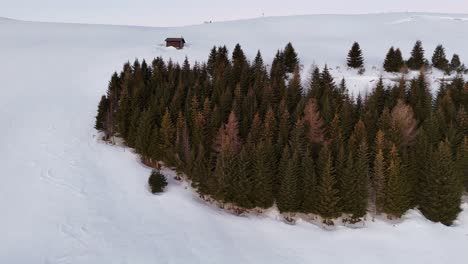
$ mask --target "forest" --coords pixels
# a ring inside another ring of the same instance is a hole
[[[388,72],[396,72],[401,80],[387,86],[381,78],[370,93],[353,96],[347,91],[346,80],[335,81],[326,65],[321,69],[314,67],[306,83],[302,81],[299,56],[290,42],[277,52],[269,67],[264,61],[260,52],[250,62],[238,43],[230,55],[226,46],[213,47],[206,62],[190,64],[187,58],[182,64],[155,58],[150,65],[144,60],[125,63],[121,72],[112,74],[106,94],[100,100],[95,126],[107,141],[119,137],[139,154],[145,164],[156,167],[159,162],[174,169],[189,180],[200,195],[237,208],[239,213],[254,208],[265,209],[276,205],[281,213],[288,216],[298,213],[317,215],[328,225],[333,225],[336,218],[341,217],[352,223],[362,221],[367,214],[384,215],[391,219],[399,219],[408,209],[417,208],[429,220],[451,226],[459,213],[462,196],[468,187],[468,85],[461,75],[467,70],[455,53],[449,62],[442,46],[437,47],[430,62],[425,58],[422,43],[417,41],[408,60],[403,59],[399,48],[390,47],[382,66]],[[365,59],[358,43],[354,43],[348,54],[347,65],[363,74]],[[426,76],[432,67],[451,75],[437,87],[437,92],[432,95]],[[419,71],[417,78],[407,78],[408,71]]]

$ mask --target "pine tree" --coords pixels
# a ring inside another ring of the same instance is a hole
[[[446,140],[440,142],[437,150],[433,152],[430,162],[430,167],[425,186],[425,197],[420,205],[420,209],[424,216],[430,220],[436,222],[440,222],[446,225],[451,225],[458,215],[461,210],[460,207],[462,190],[461,192],[459,177],[454,170],[454,163],[452,159],[452,155],[448,141]]]
[[[424,65],[425,67],[426,61],[424,55],[424,50],[422,46],[422,42],[418,40],[415,44],[411,53],[411,57],[410,58],[407,62],[408,67],[412,70],[420,70]]]
[[[358,43],[356,42],[354,42],[348,54],[347,63],[348,67],[355,68],[360,68],[364,66],[364,61],[363,57],[362,52]]]
[[[387,175],[387,182],[385,188],[385,203],[383,207],[383,212],[391,217],[395,217],[399,218],[406,212],[407,206],[406,204],[408,200],[407,194],[405,190],[405,185],[403,176],[402,171],[400,158],[397,149],[396,145],[393,145],[389,155],[389,159],[386,171]]]
[[[442,45],[438,45],[436,48],[432,57],[432,63],[435,68],[442,70],[446,70],[448,66],[448,61],[445,54],[445,50]]]
[[[333,165],[332,157],[327,145],[325,145],[320,153],[319,162],[320,168],[319,181],[317,190],[318,194],[317,207],[316,207],[318,212],[324,219],[324,224],[333,224],[331,219],[339,216],[340,212],[338,207],[339,199],[338,192],[336,184],[335,173]]]

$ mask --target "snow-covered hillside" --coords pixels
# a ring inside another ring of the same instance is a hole
[[[105,144],[97,140],[93,125],[97,104],[113,71],[119,69],[124,61],[159,56],[181,61],[186,55],[192,60],[205,60],[212,45],[226,45],[231,49],[238,41],[251,59],[260,48],[266,61],[270,62],[276,50],[291,41],[298,51],[305,70],[313,63],[321,65],[327,63],[334,69],[332,73],[356,79],[351,88],[355,91],[369,90],[380,73],[380,66],[390,45],[400,46],[406,57],[416,39],[423,40],[427,58],[438,43],[444,44],[449,54],[457,51],[463,61],[468,62],[468,16],[424,14],[380,14],[344,16],[324,15],[268,18],[208,24],[176,28],[166,28],[38,23],[0,19],[0,95],[0,169],[1,173],[0,196],[0,263],[315,263],[341,263],[348,261],[363,263],[465,263],[468,256],[468,203],[463,203],[464,210],[452,228],[426,221],[417,211],[410,211],[401,222],[391,224],[385,221],[368,222],[365,229],[338,228],[331,232],[305,222],[292,226],[276,220],[274,215],[259,217],[236,217],[207,205],[181,183],[171,180],[167,192],[154,197],[145,188],[150,169],[143,167],[131,150]],[[361,77],[345,70],[344,61],[347,51],[354,40],[359,41],[366,59],[367,73]],[[188,47],[182,51],[161,46],[165,37],[182,36],[188,41]]]

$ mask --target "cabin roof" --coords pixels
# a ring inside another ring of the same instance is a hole
[[[186,43],[184,38],[166,38],[165,40],[166,42],[179,41],[183,41],[181,42]]]

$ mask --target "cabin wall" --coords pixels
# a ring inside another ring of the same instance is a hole
[[[174,47],[179,48],[183,48],[184,44],[183,46],[183,42],[179,41],[167,41],[166,44],[167,47],[171,46]]]

